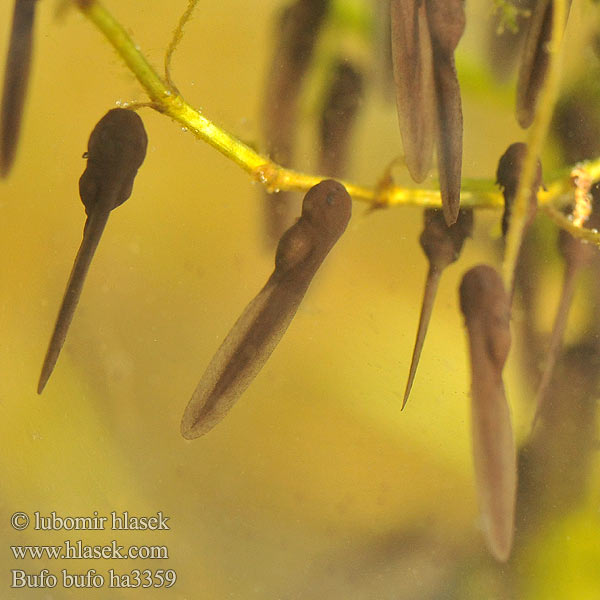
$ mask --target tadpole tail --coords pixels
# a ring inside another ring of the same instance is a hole
[[[579,270],[579,266],[567,264],[564,274],[563,285],[557,313],[555,317],[550,343],[547,353],[547,359],[541,379],[536,393],[535,404],[536,408],[531,430],[534,429],[540,415],[551,380],[556,362],[561,349],[563,338],[567,323],[570,309],[574,295],[575,289],[576,276]]]
[[[55,366],[65,341],[68,330],[81,295],[86,276],[108,219],[109,211],[96,212],[89,216],[86,222],[82,241],[73,266],[51,338],[44,361],[36,393],[41,394]]]
[[[411,391],[430,320],[442,271],[430,264],[426,280],[419,323],[407,382],[401,410],[403,410],[408,400]]]
[[[250,302],[227,335],[206,369],[185,410],[181,423],[181,432],[184,438],[193,439],[205,434],[221,421],[258,374],[287,330],[297,310],[310,282],[310,277],[305,283],[296,289],[270,280],[254,299]]]
[[[15,0],[11,33],[5,69],[0,116],[0,176],[6,178],[14,161],[18,141],[25,98],[28,85],[32,48],[32,38],[34,23],[36,0]]]
[[[510,555],[513,542],[517,479],[516,451],[509,409],[501,376],[490,369],[485,357],[485,340],[475,332],[470,339],[472,380],[471,393],[473,453],[476,483],[485,541],[492,555],[500,562],[506,562]]]

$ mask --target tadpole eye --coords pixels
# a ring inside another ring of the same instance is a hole
[[[335,200],[334,195],[332,194],[328,194],[326,197],[326,201],[329,206],[331,206],[334,204]]]
[[[89,153],[87,151],[83,153],[82,157],[83,159],[87,159],[89,157]]]

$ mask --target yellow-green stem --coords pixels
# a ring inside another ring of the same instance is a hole
[[[138,80],[151,99],[153,107],[172,118],[200,139],[208,143],[239,165],[270,190],[294,190],[303,192],[322,180],[322,176],[306,174],[284,168],[250,148],[208,119],[188,104],[178,92],[158,75],[120,23],[96,0],[75,0],[81,11],[103,34]],[[342,181],[355,201],[365,202],[377,207],[414,205],[426,208],[440,208],[441,204],[439,191],[398,187],[392,184],[384,186],[362,186],[346,181]],[[462,181],[461,205],[465,207],[482,208],[500,208],[504,205],[502,197],[492,180],[472,180],[466,179]],[[573,191],[569,172],[564,172],[547,184],[547,190],[538,192],[538,201],[540,205],[565,201],[565,196]],[[540,100],[541,110],[545,113],[544,120],[538,115],[533,127],[529,147],[539,146],[547,127],[551,107],[544,104],[544,99],[553,93],[547,82]],[[531,151],[525,166],[522,187],[525,192],[529,189],[524,182],[532,177],[536,152]],[[583,164],[593,180],[600,179],[600,159]],[[521,233],[513,232],[512,236],[519,242],[511,242],[513,249],[520,244]],[[581,235],[573,234],[587,239],[591,234],[584,229]],[[552,51],[551,62],[556,62]],[[191,1],[190,10],[195,5]],[[552,77],[552,82],[556,77],[556,72]]]

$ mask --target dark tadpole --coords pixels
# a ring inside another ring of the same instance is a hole
[[[420,237],[420,244],[427,257],[429,264],[417,333],[407,382],[402,407],[404,409],[411,391],[432,312],[439,282],[443,270],[458,259],[466,238],[471,237],[473,228],[473,209],[460,209],[455,225],[447,227],[442,211],[435,209],[425,209],[424,214],[424,229]]]
[[[502,190],[505,203],[505,207],[502,220],[502,234],[505,238],[510,224],[513,207],[516,197],[524,159],[527,151],[527,145],[519,142],[511,144],[499,160],[496,176],[497,183]],[[535,217],[537,210],[537,192],[539,188],[543,186],[542,179],[542,168],[541,163],[538,158],[535,177],[531,189],[529,205],[525,227],[528,228]]]
[[[294,150],[298,121],[298,105],[303,85],[312,57],[319,31],[327,12],[329,0],[297,0],[292,4],[285,7],[277,20],[275,36],[276,40],[272,61],[266,81],[266,88],[263,103],[263,129],[267,152],[274,161],[285,167],[293,167]],[[288,192],[278,192],[274,194],[265,193],[265,220],[267,240],[274,244],[280,237],[291,221]]]
[[[509,322],[510,302],[500,276],[495,269],[486,265],[479,265],[468,271],[463,278],[460,288],[460,302],[468,335],[471,368],[472,428],[475,475],[485,538],[492,555],[499,561],[506,561],[510,555],[514,533],[514,518],[517,474],[515,445],[513,436],[509,409],[505,395],[502,373],[511,345]]]
[[[592,159],[600,154],[600,116],[597,109],[600,99],[600,91],[596,83],[600,75],[600,71],[596,68],[584,78],[576,82],[572,92],[560,98],[557,102],[552,121],[552,129],[560,144],[564,162],[570,164]]]
[[[517,86],[517,96],[516,107],[517,119],[522,128],[528,128],[533,121],[536,109],[539,94],[547,73],[549,64],[549,52],[548,48],[552,34],[553,8],[553,0],[537,0],[534,4],[529,21],[519,72]],[[567,18],[572,0],[567,0]]]
[[[328,176],[337,177],[343,177],[346,166],[349,147],[349,140],[362,98],[363,82],[362,74],[350,63],[339,59],[333,67],[330,85],[325,99],[320,121],[320,172]]]
[[[325,180],[310,189],[304,198],[301,217],[282,237],[277,248],[274,271],[263,288],[244,310],[209,364],[184,412],[181,424],[181,433],[187,440],[202,436],[220,422],[257,375],[277,345],[290,324],[317,270],[346,227],[351,215],[351,199],[343,186],[332,180]]]
[[[596,248],[573,237],[568,231],[560,230],[558,240],[559,249],[565,264],[562,289],[550,339],[546,354],[546,361],[536,394],[535,403],[535,413],[532,426],[534,428],[542,411],[545,400],[548,395],[549,389],[557,359],[560,354],[569,314],[576,288],[577,276],[581,269],[590,263],[597,251]],[[596,228],[600,226],[599,202],[594,202],[594,210],[588,222],[587,227]],[[594,186],[594,194],[598,196],[598,187]]]
[[[438,167],[443,210],[447,225],[453,224],[457,219],[460,201],[463,123],[460,90],[455,67],[454,52],[464,31],[465,23],[464,0],[391,0],[391,27],[392,51],[398,115],[407,166],[412,178],[417,182],[423,181],[430,169],[434,144],[437,149]]]
[[[145,157],[147,145],[147,137],[141,118],[132,111],[124,109],[112,109],[98,122],[91,134],[88,143],[87,166],[79,181],[79,191],[87,216],[82,241],[74,263],[45,358],[38,385],[38,393],[42,392],[54,368],[63,345],[84,285],[85,278],[111,211],[130,197],[135,176]]]
[[[407,167],[413,179],[419,183],[425,179],[431,167],[435,135],[436,109],[436,102],[433,71],[433,54],[426,11],[427,7],[425,1],[416,2],[412,0],[391,0],[391,36],[393,69],[396,88],[396,99],[398,116]]]
[[[0,118],[0,176],[6,177],[13,164],[17,148],[23,111],[29,79],[33,40],[33,30],[37,0],[15,0],[11,33],[6,64]]]

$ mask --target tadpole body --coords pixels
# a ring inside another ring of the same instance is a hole
[[[209,364],[184,412],[181,424],[181,434],[188,439],[196,438],[212,429],[226,414],[254,379],[273,351],[287,329],[319,267],[346,227],[351,215],[351,199],[343,186],[334,180],[325,180],[310,189],[304,198],[301,217],[293,226],[284,233],[277,247],[274,271],[263,288],[244,310]]]
[[[443,270],[458,259],[466,238],[472,236],[473,222],[473,209],[460,209],[456,223],[449,227],[446,224],[442,211],[435,209],[425,209],[424,214],[424,229],[420,237],[420,244],[427,257],[429,264],[417,333],[407,382],[402,407],[404,409],[411,391],[432,312],[439,282]]]
[[[423,181],[430,169],[434,144],[436,146],[441,197],[444,214],[447,225],[453,224],[457,219],[460,201],[463,123],[460,89],[455,67],[454,52],[465,28],[464,0],[391,0],[391,27],[392,51],[398,115],[407,166],[412,178],[417,182]]]
[[[546,355],[546,360],[542,374],[536,393],[534,418],[532,427],[534,427],[541,413],[549,388],[556,363],[561,350],[569,314],[576,288],[577,276],[581,269],[591,261],[597,249],[575,238],[567,231],[560,229],[558,236],[558,246],[565,263],[562,289],[550,339]],[[600,227],[600,216],[597,211],[599,203],[595,203],[593,211],[588,224],[595,228]]]
[[[549,53],[548,46],[551,41],[552,33],[553,10],[554,0],[537,0],[533,5],[526,36],[517,84],[517,99],[516,106],[517,120],[522,128],[527,128],[532,124],[535,114],[539,94],[546,76],[549,64]],[[567,18],[570,10],[571,0],[567,0],[566,16]]]
[[[509,322],[510,302],[500,276],[495,269],[486,265],[479,265],[468,271],[463,278],[460,288],[460,302],[468,335],[471,367],[472,431],[475,474],[481,514],[486,542],[493,556],[500,561],[506,561],[510,554],[514,533],[514,520],[517,474],[516,454],[509,409],[505,395],[502,373],[511,345]]]
[[[329,0],[297,0],[284,9],[278,17],[274,34],[276,40],[271,64],[267,78],[263,106],[263,131],[268,153],[272,160],[285,167],[293,167],[294,157],[294,148],[297,136],[298,118],[298,107],[303,85],[313,54],[318,35],[329,5]],[[273,194],[264,192],[266,239],[274,245],[291,221],[289,196],[289,192],[277,192]]]
[[[63,345],[84,285],[85,278],[111,211],[130,197],[135,176],[145,157],[147,145],[147,137],[141,118],[133,111],[117,108],[109,111],[96,125],[89,138],[87,155],[87,166],[79,181],[79,191],[87,216],[81,244],[74,263],[45,358],[38,385],[38,393],[42,392],[54,368]]]
[[[29,80],[29,76],[33,43],[33,32],[37,0],[15,0],[11,32],[5,69],[0,116],[0,176],[7,176],[13,164],[16,153],[21,126],[22,117]]]
[[[497,170],[496,177],[497,183],[502,190],[505,206],[502,221],[502,234],[505,238],[508,230],[513,207],[515,201],[522,169],[523,163],[527,150],[526,144],[519,142],[510,145],[500,159]],[[526,222],[525,226],[527,229],[535,217],[537,210],[537,191],[543,185],[542,180],[542,169],[541,162],[537,159],[536,174],[531,188]]]
[[[319,165],[321,173],[334,177],[343,177],[347,162],[347,158],[350,147],[349,140],[362,98],[363,78],[359,70],[348,61],[338,60],[332,69],[332,75],[320,120],[320,156]]]

